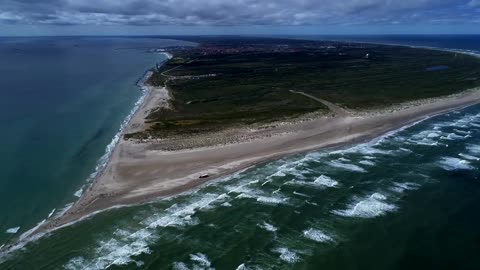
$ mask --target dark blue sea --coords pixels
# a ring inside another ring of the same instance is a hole
[[[366,143],[334,150],[305,153],[253,167],[209,184],[197,190],[146,205],[112,210],[54,232],[2,257],[0,269],[281,269],[480,269],[480,106],[475,106],[434,117],[390,133]],[[0,41],[0,116],[2,121],[0,166],[0,209],[1,242],[16,237],[47,217],[53,209],[58,209],[75,200],[75,192],[86,184],[102,156],[142,94],[134,84],[147,68],[162,60],[162,55],[147,53],[145,48],[165,46],[169,41],[156,40],[134,41],[127,38],[113,41],[109,39],[78,41],[74,39]],[[480,36],[344,36],[310,38],[374,42],[464,50],[474,53],[480,50]],[[145,42],[150,45],[140,46],[135,42]]]

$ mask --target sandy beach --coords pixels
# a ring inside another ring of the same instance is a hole
[[[63,216],[49,221],[39,228],[37,232],[49,231],[69,224],[103,210],[122,205],[128,205],[146,202],[191,190],[207,182],[253,165],[292,154],[324,148],[339,147],[369,140],[391,131],[438,114],[480,103],[480,89],[473,89],[457,95],[395,106],[381,111],[361,112],[349,112],[330,103],[326,104],[335,114],[307,121],[299,121],[275,126],[269,129],[249,129],[235,131],[245,133],[244,137],[249,139],[242,142],[173,151],[161,150],[155,141],[142,142],[122,139],[118,143],[106,168],[82,196]],[[168,91],[164,88],[149,87],[145,101],[133,117],[125,133],[145,129],[144,118],[152,108],[159,106],[168,106]],[[198,178],[207,173],[209,178]],[[222,133],[215,136],[226,136]]]

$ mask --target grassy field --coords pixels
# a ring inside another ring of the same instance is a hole
[[[167,85],[172,94],[172,103],[174,110],[158,110],[148,115],[148,121],[154,124],[149,131],[128,136],[163,136],[182,133],[193,133],[219,129],[232,126],[285,119],[316,111],[327,113],[328,109],[322,104],[307,97],[292,93],[288,90],[301,91],[351,109],[366,109],[383,107],[402,102],[451,94],[480,85],[480,60],[471,56],[449,52],[394,46],[289,40],[262,39],[212,40],[206,39],[197,48],[172,50],[175,56],[157,71],[149,82],[155,85]]]

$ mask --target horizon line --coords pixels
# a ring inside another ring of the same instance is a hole
[[[410,34],[404,33],[397,33],[387,34],[381,33],[359,34],[351,33],[353,34],[175,34],[163,34],[139,35],[131,34],[127,35],[105,34],[98,35],[94,34],[90,35],[45,35],[0,35],[0,38],[26,38],[59,37],[149,37],[153,38],[158,37],[193,37],[197,36],[202,37],[215,37],[219,36],[230,37],[281,37],[308,36],[480,36],[480,33],[432,33],[424,34],[414,33]]]

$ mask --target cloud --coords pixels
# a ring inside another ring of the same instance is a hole
[[[396,24],[437,23],[447,22],[452,23],[477,23],[480,11],[474,7],[480,7],[480,0],[332,0],[196,0],[42,0],[0,0],[0,23],[18,24],[77,25],[324,25],[359,24]]]

